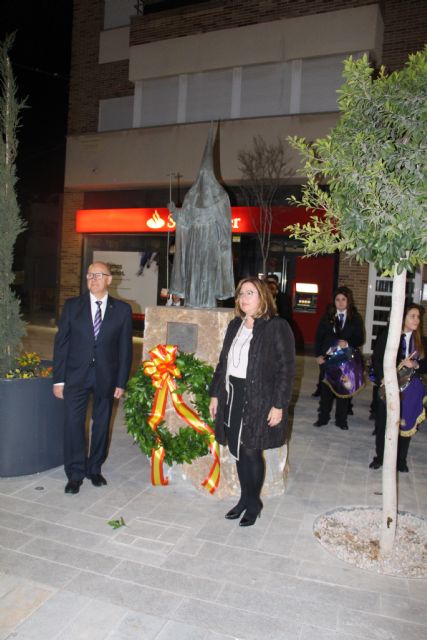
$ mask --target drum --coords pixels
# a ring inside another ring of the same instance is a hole
[[[403,392],[410,384],[416,372],[416,369],[403,366],[397,369],[397,374],[398,384],[400,392]],[[381,400],[386,401],[386,397],[385,386],[383,382],[379,387],[378,391],[378,395]]]
[[[350,347],[343,349],[337,347],[326,360],[324,365],[325,371],[323,382],[328,385],[336,396],[342,398],[350,398],[362,389],[364,385],[364,370],[362,357],[359,351]]]

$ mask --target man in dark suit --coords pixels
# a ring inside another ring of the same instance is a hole
[[[292,305],[289,297],[285,293],[280,290],[278,277],[274,274],[268,274],[266,281],[275,301],[278,315],[286,320],[293,329]]]
[[[108,295],[108,288],[113,280],[108,265],[102,262],[96,262],[89,266],[87,274],[88,292],[78,297],[67,300],[64,307],[54,345],[53,392],[56,397],[64,400],[65,418],[64,447],[64,466],[68,481],[65,488],[66,493],[77,494],[84,478],[88,477],[94,486],[106,485],[106,480],[101,474],[101,468],[108,454],[109,426],[114,398],[118,399],[123,396],[132,361],[132,318],[130,305]],[[88,402],[92,394],[93,398],[92,427],[89,452],[86,456],[85,427]]]

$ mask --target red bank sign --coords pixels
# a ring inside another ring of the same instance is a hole
[[[102,209],[84,209],[76,211],[76,232],[81,233],[160,233],[171,232],[175,231],[175,224],[168,208],[154,208]],[[307,223],[313,213],[302,207],[280,207],[273,207],[273,219],[271,233],[276,234],[286,234],[286,227],[297,222]],[[256,233],[259,222],[259,207],[232,207],[232,234]]]

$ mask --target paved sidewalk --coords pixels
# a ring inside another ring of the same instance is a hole
[[[0,479],[0,640],[231,640],[424,640],[427,636],[427,580],[412,580],[376,575],[350,566],[328,554],[311,534],[315,517],[337,506],[381,505],[381,473],[367,469],[373,453],[372,423],[367,419],[371,388],[357,396],[348,433],[331,424],[320,429],[312,427],[318,402],[311,396],[318,374],[312,358],[299,357],[294,427],[290,448],[290,471],[286,495],[266,500],[262,516],[254,527],[240,529],[237,521],[226,521],[223,516],[233,503],[233,499],[219,500],[179,481],[161,489],[150,486],[149,465],[125,431],[121,408],[117,413],[110,456],[103,469],[109,485],[97,489],[86,480],[77,496],[64,495],[65,478],[61,469],[27,477]],[[400,509],[427,515],[427,437],[425,431],[412,439],[409,460],[410,474],[399,474]],[[107,520],[123,517],[127,526],[114,531]]]

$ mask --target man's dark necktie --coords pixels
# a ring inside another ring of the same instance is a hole
[[[102,303],[101,301],[96,301],[96,305],[98,306],[95,316],[93,326],[95,339],[96,339],[99,333],[101,327],[102,321],[101,307]]]
[[[400,350],[400,359],[402,360],[406,358],[406,335],[404,334],[403,333],[401,337]]]

